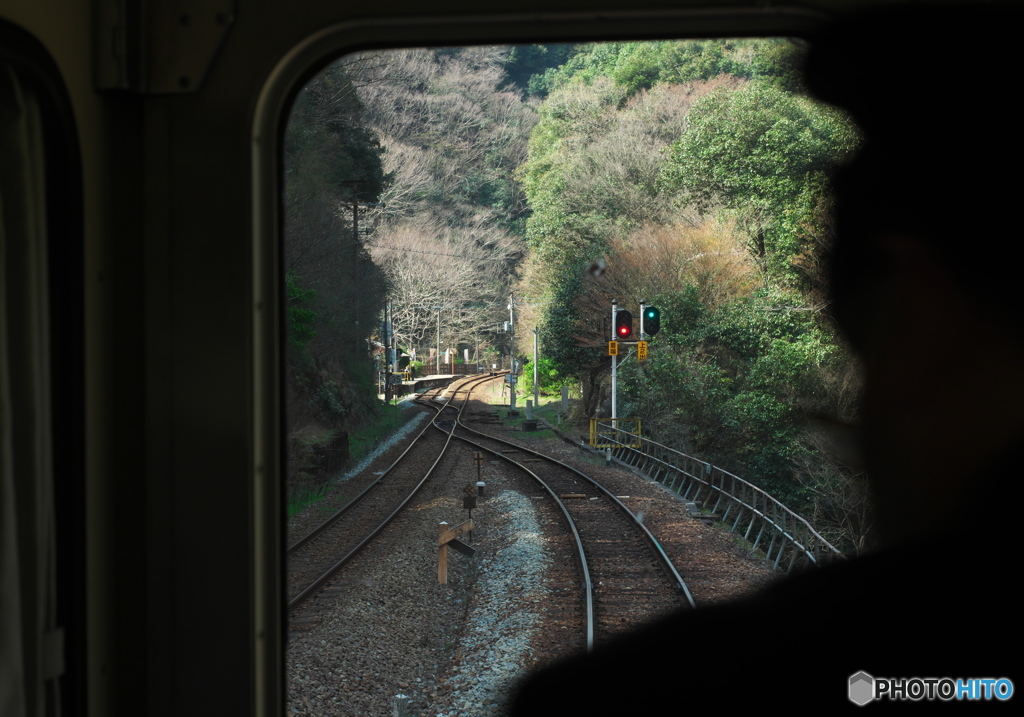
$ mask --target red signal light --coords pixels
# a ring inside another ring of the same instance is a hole
[[[617,339],[621,340],[629,338],[632,334],[633,330],[632,324],[633,320],[632,314],[628,311],[624,310],[620,310],[615,313],[615,332]]]

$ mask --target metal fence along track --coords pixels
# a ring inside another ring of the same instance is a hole
[[[781,568],[790,573],[793,569],[845,558],[841,552],[817,533],[807,521],[763,490],[727,471],[648,439],[617,430],[609,423],[599,423],[600,441],[608,444],[615,460],[634,469],[681,495],[684,500],[695,503],[729,526],[731,532],[740,532],[757,548],[767,542],[766,557],[777,571]]]

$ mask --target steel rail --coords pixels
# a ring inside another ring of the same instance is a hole
[[[575,522],[564,503],[550,486],[534,472],[511,458],[467,438],[437,427],[438,429],[457,439],[488,453],[511,464],[516,468],[529,475],[547,492],[561,512],[574,538],[577,548],[577,556],[583,577],[584,585],[584,595],[586,622],[586,652],[592,651],[594,644],[594,588],[582,540],[576,527]]]
[[[305,588],[290,599],[287,604],[287,609],[290,613],[307,598],[319,589],[343,567],[349,562],[381,532],[392,520],[398,516],[426,483],[446,453],[451,441],[450,437],[445,443],[434,462],[421,479],[396,509],[389,515],[344,556],[324,572],[320,577],[313,581]],[[480,379],[467,381],[456,389],[456,394],[466,385],[479,383],[494,377],[488,376]],[[446,403],[435,415],[434,419],[451,406]],[[423,434],[425,430],[413,441],[414,445]],[[426,428],[436,425],[433,420]],[[469,392],[467,387],[467,405]],[[459,412],[465,408],[465,403]],[[402,455],[406,455],[408,448]],[[374,485],[380,484],[377,480]]]
[[[458,421],[458,426],[464,430],[497,442],[502,443],[523,452],[528,453],[540,459],[556,464],[580,477],[598,489],[616,505],[642,532],[645,538],[657,557],[676,583],[677,589],[681,591],[691,607],[697,607],[685,582],[657,539],[626,505],[597,481],[573,467],[555,459],[520,445],[471,429]]]
[[[310,532],[297,540],[287,548],[286,555],[290,556],[298,549],[322,533],[350,510],[357,505],[384,480],[391,471],[398,466],[432,424],[435,419],[431,418],[403,452],[377,479],[371,483],[361,492]],[[435,412],[434,418],[446,408],[429,405]]]

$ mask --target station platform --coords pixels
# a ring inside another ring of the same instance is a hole
[[[429,375],[391,385],[394,396],[402,396],[417,393],[430,389],[449,385],[458,376],[454,375]]]
[[[403,382],[402,386],[409,386],[411,392],[419,392],[424,390],[448,385],[459,376],[442,374],[440,375],[427,375],[407,382]]]
[[[463,378],[467,376],[491,373],[500,373],[500,371],[483,370],[478,373],[461,372],[454,374],[432,374],[418,377],[414,379],[401,381],[392,385],[394,395],[401,396],[413,393],[419,393],[425,390],[449,385],[453,380]]]

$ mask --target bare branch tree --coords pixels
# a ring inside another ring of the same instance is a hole
[[[511,177],[514,168],[525,159],[529,132],[536,118],[517,93],[503,89],[506,81],[502,64],[509,48],[465,48],[456,50],[406,50],[361,54],[358,61],[373,67],[373,79],[358,86],[370,126],[378,133],[386,150],[385,167],[393,181],[380,200],[386,205],[369,244],[373,260],[383,267],[389,278],[396,336],[420,350],[436,344],[437,318],[440,310],[445,343],[476,343],[482,333],[500,321],[515,272],[525,253],[524,241],[503,228],[526,209],[525,198]],[[487,191],[501,191],[502,203],[497,204]]]

